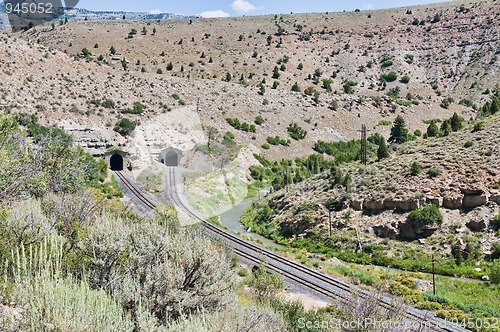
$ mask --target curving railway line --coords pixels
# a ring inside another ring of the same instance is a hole
[[[294,284],[299,285],[327,298],[331,298],[345,303],[354,296],[364,300],[370,295],[365,291],[344,281],[311,269],[279,255],[266,248],[240,237],[233,233],[218,227],[207,221],[189,206],[183,197],[179,195],[177,178],[175,168],[169,167],[167,173],[168,197],[174,205],[188,215],[200,221],[204,227],[204,232],[210,236],[225,240],[232,246],[236,254],[250,262],[257,264],[265,263],[268,270],[282,275],[285,279]],[[405,326],[414,331],[446,331],[455,332],[467,330],[457,325],[438,318],[432,313],[411,307],[406,312]],[[133,186],[121,172],[115,172],[122,184],[147,207],[154,210],[157,206],[144,196],[138,189]],[[388,310],[392,308],[392,298],[383,296],[379,301],[380,305]]]

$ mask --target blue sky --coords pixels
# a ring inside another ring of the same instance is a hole
[[[290,0],[286,1],[276,0],[215,0],[211,1],[191,0],[170,1],[160,0],[133,1],[129,0],[80,0],[78,7],[93,10],[139,11],[146,12],[164,12],[188,15],[219,16],[230,16],[253,15],[296,13],[312,12],[341,11],[345,10],[350,11],[357,9],[376,9],[398,7],[436,2],[443,2],[443,0],[390,0],[386,1],[376,0],[358,0],[344,1],[322,0]]]

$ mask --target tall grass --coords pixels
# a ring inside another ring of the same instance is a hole
[[[22,244],[12,249],[10,264],[7,260],[4,265],[5,277],[5,286],[7,282],[7,276],[11,277],[12,294],[6,294],[6,287],[0,288],[0,300],[7,297],[19,307],[21,315],[17,319],[17,330],[44,331],[105,331],[133,331],[133,323],[131,319],[115,301],[103,290],[91,290],[87,279],[77,280],[71,276],[62,277],[66,274],[62,270],[63,248],[64,239],[58,236],[53,235],[45,238],[40,245],[33,245],[26,247]],[[0,311],[0,323],[6,319]]]

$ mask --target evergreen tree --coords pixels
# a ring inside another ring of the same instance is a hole
[[[428,127],[427,130],[427,137],[437,137],[439,133],[439,130],[437,126],[435,121],[432,121]]]
[[[166,68],[168,71],[169,71],[173,70],[173,66],[172,62],[169,62]]]
[[[492,114],[496,114],[494,113],[500,112],[500,99],[498,97],[494,97],[491,104],[490,109],[490,113]]]
[[[391,136],[390,134],[389,142],[393,142],[399,144],[400,144],[404,143],[408,141],[408,128],[406,128],[405,120],[402,116],[398,115],[395,120],[394,123],[393,127],[391,129]]]
[[[453,127],[452,122],[449,120],[445,120],[442,124],[440,130],[442,136],[447,136],[453,131],[458,131],[452,129]],[[461,126],[461,123],[460,124]]]
[[[377,153],[377,155],[379,160],[386,158],[387,158],[390,156],[386,142],[385,138],[383,136],[382,139],[380,141],[379,147]]]
[[[451,130],[454,132],[456,132],[462,129],[463,128],[463,124],[462,123],[463,119],[455,112],[451,118],[450,121]]]
[[[117,54],[116,53],[116,50],[113,45],[110,49],[110,53],[113,55]]]
[[[276,66],[275,65],[272,77],[274,79],[278,79],[280,77],[279,68]]]

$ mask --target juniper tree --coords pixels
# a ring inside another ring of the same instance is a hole
[[[377,151],[377,155],[379,160],[387,158],[390,156],[389,151],[387,146],[386,141],[384,137],[382,137],[380,141],[379,147]]]

